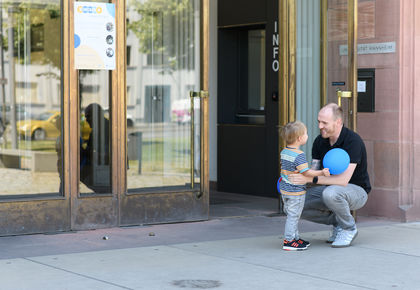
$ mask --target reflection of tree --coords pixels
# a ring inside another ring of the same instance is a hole
[[[61,35],[61,25],[60,4],[39,5],[24,2],[17,4],[3,4],[2,7],[8,14],[13,13],[14,54],[16,63],[27,63],[28,53],[30,53],[30,62],[34,64],[50,64],[57,68],[61,68],[61,51],[60,47]],[[3,33],[4,50],[8,50],[8,42],[7,35]],[[3,31],[7,31],[8,27],[7,23],[4,23]]]
[[[15,64],[19,64],[26,67],[33,64],[42,65],[47,65],[48,72],[40,72],[35,75],[39,76],[43,75],[47,78],[58,78],[54,72],[49,71],[49,67],[61,68],[61,32],[60,1],[56,4],[43,4],[26,2],[6,3],[0,3],[1,15],[1,22],[2,52],[1,62],[2,78],[5,77],[5,70],[3,54],[4,49],[8,51],[8,64],[9,70],[8,74],[10,106],[12,110],[10,121],[11,125],[11,134],[12,148],[17,148],[16,109],[16,95]],[[1,101],[2,107],[6,108],[6,100],[4,87],[5,85],[3,82]],[[31,88],[26,76],[22,79],[17,79],[27,88]],[[5,119],[5,108],[2,114]],[[7,16],[7,21],[3,21],[3,17],[5,20]]]
[[[156,58],[151,61],[154,64],[161,64],[167,66],[167,69],[174,70],[179,66],[188,67],[189,62],[184,60],[189,54],[194,46],[194,29],[190,30],[190,33],[184,34],[181,32],[187,27],[191,28],[194,22],[193,16],[194,12],[193,1],[189,0],[132,0],[129,6],[141,17],[130,20],[127,26],[128,30],[134,33],[139,41],[139,48],[140,52],[148,55],[153,54]],[[177,41],[180,44],[176,45]]]

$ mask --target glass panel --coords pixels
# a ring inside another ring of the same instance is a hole
[[[62,114],[61,103],[61,18],[61,5],[59,0],[42,1],[30,0],[24,1],[1,1],[0,16],[0,28],[2,33],[0,53],[0,179],[3,185],[0,189],[0,195],[9,197],[26,196],[30,194],[51,194],[56,195],[60,193],[60,176],[63,166],[61,134],[62,130],[61,121]]]
[[[266,78],[265,74],[266,56],[266,41],[265,28],[258,29],[254,27],[249,29],[248,27],[237,30],[235,37],[239,49],[231,51],[233,60],[232,67],[237,67],[238,73],[238,78],[232,81],[238,82],[237,89],[237,104],[235,110],[235,119],[236,123],[251,124],[265,124],[265,84]]]
[[[319,133],[317,121],[317,115],[320,108],[321,98],[321,39],[321,0],[299,0],[296,2],[297,14],[297,38],[296,73],[296,110],[297,118],[306,124],[308,131],[308,141],[302,148],[306,154],[308,160],[312,160],[311,151],[312,145],[314,140]]]
[[[328,0],[327,17],[328,22],[327,27],[327,102],[337,102],[337,90],[347,91],[350,90],[350,84],[348,84],[348,58],[347,54],[348,46],[348,0]],[[343,98],[342,103],[344,112],[348,112],[348,101]]]
[[[248,34],[248,98],[246,107],[245,107],[247,111],[263,111],[265,107],[265,62],[266,64],[265,55],[265,30],[249,30]]]
[[[106,71],[100,71],[80,70],[79,74],[80,110],[81,114],[80,129],[81,134],[80,139],[80,194],[95,193],[111,193],[111,168],[110,137],[111,133],[109,104],[110,88],[110,72]]]
[[[127,182],[129,191],[150,190],[159,190],[191,189],[191,178],[192,170],[191,153],[195,152],[199,157],[199,100],[194,101],[195,121],[195,129],[192,135],[190,91],[199,91],[200,67],[199,40],[200,18],[199,0],[127,0],[127,50],[130,54],[127,58],[127,121],[128,129],[128,163]],[[199,158],[195,158],[197,175],[199,184]],[[195,149],[191,149],[193,139],[196,143]]]

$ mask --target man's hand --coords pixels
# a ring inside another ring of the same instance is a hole
[[[312,182],[312,177],[306,177],[302,174],[298,173],[295,173],[288,175],[288,178],[291,183],[297,185],[303,185],[307,183]]]
[[[323,168],[325,169],[322,169],[323,176],[330,176],[330,172],[328,168]]]

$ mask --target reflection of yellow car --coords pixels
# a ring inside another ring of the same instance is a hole
[[[17,122],[17,127],[19,135],[27,139],[31,138],[34,140],[44,140],[47,138],[57,138],[60,134],[60,112],[47,111],[39,115],[34,119],[28,120],[24,120]]]
[[[53,111],[49,111],[43,113],[39,115],[34,119],[28,120],[24,120],[17,122],[17,127],[19,135],[27,139],[40,140],[50,139],[57,138],[61,133],[61,121],[60,112]],[[89,136],[91,129],[88,123],[87,123],[82,116],[81,126],[81,130],[82,138],[85,140],[89,139]]]

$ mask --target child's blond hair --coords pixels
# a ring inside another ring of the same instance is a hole
[[[295,122],[290,122],[283,126],[281,133],[282,138],[284,139],[287,145],[292,144],[296,142],[298,138],[304,135],[306,130],[306,127],[302,122],[298,121],[293,121]]]

